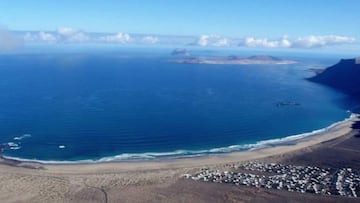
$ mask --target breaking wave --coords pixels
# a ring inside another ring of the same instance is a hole
[[[216,154],[220,154],[250,150],[254,150],[283,145],[293,145],[300,141],[310,137],[320,135],[328,132],[332,130],[341,124],[352,119],[357,116],[355,114],[351,114],[351,116],[343,121],[337,122],[325,128],[305,133],[293,135],[282,138],[278,138],[260,141],[253,143],[248,144],[234,145],[223,147],[201,150],[177,150],[169,152],[156,152],[134,153],[125,153],[113,156],[109,156],[98,159],[91,160],[93,159],[70,161],[55,161],[47,160],[25,159],[15,157],[3,156],[5,158],[13,159],[21,161],[39,162],[49,164],[65,164],[88,163],[115,162],[126,161],[141,161],[162,159],[171,158],[184,158],[204,156]]]
[[[15,137],[12,139],[16,140],[20,140],[31,137],[31,134],[24,134],[21,136]]]

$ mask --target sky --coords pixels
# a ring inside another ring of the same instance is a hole
[[[28,1],[24,0],[0,0],[0,23],[4,29],[14,31],[43,31],[35,36],[28,35],[28,40],[51,39],[43,34],[50,34],[64,28],[81,31],[84,36],[88,33],[114,33],[97,40],[108,42],[112,41],[122,43],[130,41],[132,33],[146,34],[148,38],[140,41],[146,42],[157,42],[162,41],[155,35],[198,36],[194,43],[202,46],[212,45],[217,46],[228,45],[233,43],[238,45],[273,48],[289,48],[294,47],[309,48],[344,44],[348,47],[353,44],[358,44],[357,39],[360,39],[360,28],[358,22],[360,18],[360,1],[356,0],[268,0],[251,0],[246,1],[238,0],[173,0],[109,0],[105,1],[95,0],[80,1],[68,0],[57,1],[47,0]],[[64,35],[58,34],[52,42],[64,40]],[[77,36],[80,41],[89,40],[89,36],[82,38]],[[242,39],[242,41],[231,42],[235,39]],[[316,40],[315,45],[309,44]]]

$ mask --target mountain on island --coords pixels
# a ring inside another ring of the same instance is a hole
[[[277,58],[272,56],[265,55],[251,56],[246,58],[233,55],[229,55],[231,56],[223,57],[201,58],[193,58],[195,57],[189,58],[181,59],[174,62],[181,63],[203,64],[221,64],[244,65],[253,64],[264,65],[268,64],[271,65],[292,64],[297,63],[296,61]]]
[[[176,56],[188,56],[190,55],[187,49],[183,49],[177,48],[178,49],[174,49],[171,54],[171,55]]]
[[[360,97],[360,57],[355,59],[343,59],[339,62],[333,66],[329,67],[322,72],[308,79],[310,81],[323,84],[331,87],[341,91],[352,96]]]
[[[247,59],[251,60],[255,60],[270,61],[281,61],[282,59],[268,55],[255,55],[253,56],[247,57]]]

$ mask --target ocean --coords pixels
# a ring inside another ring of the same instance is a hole
[[[170,49],[152,53],[151,50],[77,53],[29,53],[0,55],[0,141],[4,149],[4,155],[17,158],[53,162],[83,162],[137,160],[191,156],[197,156],[253,149],[265,145],[280,144],[279,139],[294,135],[306,135],[349,117],[350,113],[340,103],[346,96],[327,87],[304,80],[313,74],[309,68],[330,66],[338,60],[333,58],[301,57],[291,56],[287,58],[298,60],[298,64],[282,65],[225,65],[183,64],[173,63]],[[211,52],[203,52],[199,51],[195,54],[218,54]]]

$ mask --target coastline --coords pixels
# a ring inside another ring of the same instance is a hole
[[[121,154],[112,156],[108,156],[97,159],[88,159],[69,161],[48,160],[28,159],[0,154],[0,159],[6,160],[9,162],[14,162],[56,165],[88,164],[115,163],[123,162],[126,163],[140,162],[159,161],[166,161],[186,159],[203,158],[211,156],[227,155],[228,154],[241,152],[254,151],[261,149],[270,148],[287,145],[293,145],[311,138],[311,137],[318,136],[322,134],[326,134],[330,132],[339,125],[355,118],[357,114],[350,114],[349,117],[337,122],[323,128],[303,133],[291,135],[283,137],[257,141],[254,143],[234,145],[198,150],[183,150],[181,149],[173,151],[163,152],[128,153]]]
[[[352,131],[351,125],[352,125],[354,121],[359,121],[358,115],[353,114],[351,118],[330,128],[328,131],[315,136],[311,136],[291,145],[283,145],[248,151],[227,153],[218,155],[212,155],[200,157],[183,158],[175,159],[168,159],[148,161],[130,162],[119,162],[97,163],[93,164],[89,163],[72,164],[46,165],[44,166],[51,171],[53,170],[59,173],[74,173],[79,172],[92,173],[94,167],[98,170],[106,172],[127,171],[131,171],[165,169],[188,168],[197,168],[207,166],[222,165],[230,163],[251,161],[252,160],[263,159],[269,157],[288,153],[328,141],[345,135]],[[81,170],[77,167],[81,165]]]
[[[289,60],[277,61],[271,61],[251,60],[246,59],[242,60],[208,60],[190,59],[186,59],[182,60],[176,60],[175,63],[184,64],[199,64],[218,65],[286,65],[295,64],[298,62]]]
[[[331,125],[323,129],[314,131],[309,133],[305,133],[276,139],[260,141],[257,144],[261,147],[245,151],[240,151],[189,157],[180,157],[146,160],[99,161],[87,162],[86,160],[82,162],[53,162],[51,161],[43,163],[35,160],[26,160],[3,156],[0,157],[0,165],[17,166],[33,169],[47,169],[43,172],[50,173],[71,173],[84,174],[91,173],[96,169],[95,171],[109,172],[126,171],[151,170],[162,169],[190,168],[194,168],[212,165],[220,165],[229,163],[251,161],[249,160],[263,159],[267,157],[279,155],[288,153],[334,139],[345,135],[352,131],[351,125],[356,121],[359,121],[358,114],[352,114],[349,118]]]
[[[360,123],[359,115],[354,114],[351,118],[334,126],[319,135],[309,137],[291,145],[276,146],[250,151],[229,153],[202,157],[185,158],[150,161],[127,162],[91,163],[65,164],[41,164],[33,162],[24,162],[13,160],[0,159],[0,202],[267,202],[271,200],[275,202],[286,202],[290,200],[294,202],[357,202],[358,198],[350,198],[334,196],[305,194],[276,190],[219,184],[207,183],[182,179],[183,174],[190,174],[204,168],[221,169],[228,170],[231,165],[251,161],[280,162],[288,162],[303,165],[316,165],[324,158],[324,154],[328,156],[325,160],[329,163],[337,162],[338,166],[343,166],[345,157],[355,168],[360,162],[358,155],[357,145],[360,141],[358,127],[353,126],[356,121],[356,126]],[[354,149],[328,152],[328,149],[342,150],[332,144],[346,139],[350,143],[355,142]],[[354,154],[341,154],[350,152]]]
[[[285,59],[276,58],[271,56],[263,55],[254,55],[256,56],[252,56],[245,58],[234,56],[230,56],[223,58],[209,58],[205,59],[201,58],[197,58],[195,57],[182,59],[174,60],[175,63],[184,64],[184,63],[195,64],[199,64],[220,65],[283,65],[294,64],[298,63],[297,61]]]

